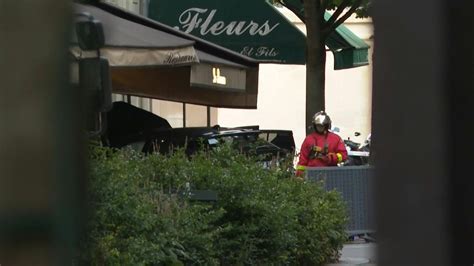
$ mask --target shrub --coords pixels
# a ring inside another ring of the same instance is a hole
[[[198,153],[189,158],[180,150],[168,156],[154,154],[147,156],[128,150],[112,150],[95,146],[91,155],[91,173],[88,202],[91,209],[87,237],[82,241],[81,256],[83,263],[99,265],[127,265],[186,264],[226,265],[263,264],[271,265],[290,264],[320,265],[336,260],[345,238],[345,225],[347,218],[343,202],[337,193],[323,191],[321,184],[302,182],[288,177],[291,172],[280,166],[265,170],[255,158],[242,155],[224,145],[218,149]],[[218,201],[212,204],[197,203],[180,196],[189,186],[193,189],[215,190],[218,194]]]
[[[179,198],[176,193],[172,193],[152,175],[150,159],[132,151],[115,151],[104,148],[94,147],[91,158],[91,170],[88,199],[90,211],[87,227],[87,234],[81,245],[81,263],[89,265],[148,265],[152,264],[179,265],[183,262],[189,262],[199,264],[213,263],[212,259],[216,257],[213,250],[209,245],[213,243],[218,232],[216,227],[212,226],[213,222],[222,215],[222,210],[199,204],[190,204],[186,201]]]

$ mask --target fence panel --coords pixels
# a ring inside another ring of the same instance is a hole
[[[346,167],[334,167],[312,168],[307,168],[306,175],[307,179],[314,182],[323,181],[324,187],[327,191],[335,190],[341,193],[342,197],[347,204],[349,215],[349,221],[347,230],[350,235],[362,234],[375,232],[374,211],[373,167],[369,166],[348,166]]]

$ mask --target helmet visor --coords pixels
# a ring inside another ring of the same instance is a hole
[[[326,133],[324,132],[328,129],[327,128],[325,125],[321,124],[316,124],[315,127],[316,132],[320,133],[321,134]]]

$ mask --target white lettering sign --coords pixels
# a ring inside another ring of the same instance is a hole
[[[197,58],[193,55],[182,55],[178,52],[170,52],[166,57],[163,62],[166,64],[180,64],[196,62],[197,60]]]
[[[258,35],[265,36],[271,33],[280,23],[271,24],[267,19],[262,25],[252,20],[248,21],[231,21],[226,24],[226,22],[219,20],[217,21],[213,20],[216,13],[217,9],[210,10],[201,8],[194,7],[188,9],[181,13],[178,20],[181,26],[175,26],[176,29],[181,30],[187,33],[191,33],[195,29],[199,29],[200,34],[204,36],[208,34],[216,36],[223,34],[228,35],[235,35],[239,36],[246,33],[252,36]]]
[[[275,48],[272,48],[263,46],[258,48],[257,49],[255,55],[255,56],[259,57],[261,56],[270,57],[274,57],[278,55]]]
[[[276,48],[269,47],[263,46],[258,47],[244,46],[240,52],[240,54],[251,57],[275,57],[279,55],[279,53]]]
[[[225,76],[221,76],[219,68],[212,68],[213,79],[213,83],[217,84],[226,85],[226,78]]]

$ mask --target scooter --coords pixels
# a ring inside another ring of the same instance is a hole
[[[344,141],[348,154],[348,158],[345,162],[341,163],[342,165],[341,166],[367,165],[369,164],[370,148],[370,144],[371,134],[369,134],[365,141],[362,144],[351,140],[349,138],[345,140]],[[355,132],[354,136],[360,136],[360,132]]]
[[[344,166],[365,165],[369,165],[370,147],[371,134],[368,134],[366,140],[362,143],[356,142],[352,140],[348,136],[348,138],[343,140],[348,153],[348,157],[346,161],[339,163],[338,166]],[[329,130],[332,132],[339,133],[340,131],[339,127],[333,127]],[[358,137],[361,135],[360,132],[355,132],[353,136]]]

